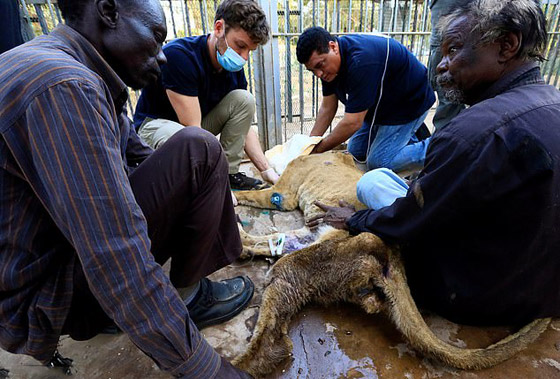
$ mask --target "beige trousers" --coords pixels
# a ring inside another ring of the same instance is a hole
[[[243,157],[245,140],[255,113],[255,100],[253,95],[249,92],[245,90],[234,90],[227,94],[202,120],[201,127],[215,135],[220,134],[220,141],[226,156],[229,166],[229,173],[232,174],[239,172],[239,166]],[[147,144],[156,149],[164,143],[184,126],[176,122],[164,119],[149,119],[147,118],[139,129],[139,135]]]

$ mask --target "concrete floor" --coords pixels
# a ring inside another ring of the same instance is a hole
[[[560,320],[556,320],[538,340],[525,351],[507,362],[490,369],[478,371],[461,371],[445,367],[423,358],[406,344],[390,322],[382,316],[371,316],[349,304],[340,304],[327,309],[316,306],[307,306],[291,323],[290,336],[294,344],[293,356],[280,365],[271,378],[405,378],[409,379],[448,378],[560,378]],[[129,379],[142,378],[169,378],[153,362],[133,345],[125,334],[113,335],[101,335],[89,341],[77,342],[65,337],[61,338],[59,350],[61,354],[74,360],[73,375],[77,378]],[[223,278],[243,274],[250,276],[256,286],[256,292],[249,307],[234,319],[221,325],[204,329],[203,334],[219,353],[231,359],[242,351],[249,340],[257,318],[266,275],[272,264],[264,260],[256,260],[237,262],[212,275],[214,279]],[[484,347],[506,336],[510,331],[505,328],[475,328],[456,325],[433,315],[426,315],[428,324],[440,338],[460,347]],[[237,210],[247,231],[256,234],[266,234],[273,230],[286,231],[304,226],[300,211],[282,213],[239,206]],[[29,357],[13,355],[0,350],[0,369],[9,369],[9,378],[66,378],[60,369],[46,369]]]

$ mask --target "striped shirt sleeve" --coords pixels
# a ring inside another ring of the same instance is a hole
[[[220,367],[220,357],[204,340],[190,319],[185,306],[160,266],[151,255],[146,221],[141,210],[135,200],[124,167],[120,142],[120,131],[113,106],[108,101],[107,88],[84,80],[69,80],[51,87],[36,97],[27,109],[26,114],[34,171],[29,179],[56,224],[75,249],[83,268],[91,290],[104,310],[141,350],[153,359],[163,369],[177,376],[213,378]]]

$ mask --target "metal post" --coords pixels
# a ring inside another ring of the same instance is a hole
[[[300,133],[303,134],[304,119],[305,115],[304,92],[303,88],[304,84],[303,69],[303,65],[299,63],[299,86],[300,120]],[[302,33],[303,31],[303,0],[299,0],[299,32]]]
[[[317,4],[316,0],[312,0],[312,25],[315,26],[316,26],[317,22]],[[303,11],[300,16],[301,17],[303,17]]]
[[[184,0],[183,4],[184,4],[185,11],[186,27],[187,36],[191,36],[192,35],[191,31],[190,22],[190,14],[189,16],[190,11],[188,7],[187,2],[189,0]]]
[[[22,22],[26,22],[22,29],[22,33],[25,41],[31,40],[34,36],[33,27],[32,29],[30,16],[27,9],[27,4],[26,6],[25,0],[20,0],[23,16]]]
[[[185,36],[189,36],[185,33],[187,33],[186,16],[185,9],[185,5],[184,1],[182,1],[180,2],[181,6],[181,10],[183,25],[184,29],[183,30],[185,34]]]
[[[368,19],[369,4],[369,0],[365,0],[365,8],[364,13],[365,19],[363,23],[362,33],[367,31]]]
[[[44,14],[42,10],[41,5],[37,4],[34,4],[34,7],[36,11],[43,34],[48,34],[49,32],[48,26],[46,22]]]
[[[55,8],[56,14],[60,24],[61,23],[63,22],[63,21],[58,5]]]
[[[340,3],[338,0],[334,0],[332,13],[331,20],[332,18],[331,25],[331,32],[335,32],[339,31],[340,19]]]
[[[286,119],[287,122],[293,122],[292,90],[291,73],[291,41],[290,36],[286,36],[285,42],[286,44],[285,79],[285,87]],[[289,0],[285,0],[285,32],[290,34],[290,9]]]
[[[324,0],[325,5],[324,16],[324,28],[327,29],[328,29],[328,0]]]
[[[351,25],[352,21],[351,17],[352,13],[352,0],[349,0],[348,4],[349,4],[348,10],[347,25],[347,32],[351,32]]]
[[[383,20],[384,12],[384,0],[380,0],[379,14],[379,18],[378,27],[379,31],[382,32],[384,31],[384,24]]]
[[[247,63],[249,64],[247,66],[248,78],[249,92],[254,93],[253,89],[252,66],[252,60],[253,62],[252,56],[252,52],[251,55],[250,55]]]
[[[408,0],[406,0],[405,5],[405,15],[407,15],[407,21],[406,28],[407,29],[403,28],[403,31],[410,31],[410,29],[412,22],[412,17],[413,11],[412,13],[413,2]],[[410,51],[412,51],[413,46],[409,44],[410,40],[410,36],[407,36],[407,43],[410,47]]]
[[[393,4],[393,8],[391,18],[392,22],[391,31],[397,31],[397,29],[398,23],[397,25],[398,17],[398,5],[399,1],[397,0],[392,0]]]
[[[375,3],[373,0],[372,4],[371,17],[370,32],[372,32],[374,31],[374,27],[375,9]]]
[[[206,24],[206,28],[211,32],[214,28],[214,22],[210,23],[210,20],[208,16],[208,7],[207,0],[203,0],[204,8],[204,17]]]
[[[172,26],[175,39],[176,38],[178,37],[177,34],[175,21],[174,17],[173,6],[172,0],[168,0],[169,4],[170,13],[172,24]]]
[[[418,1],[415,2],[414,16],[412,28],[413,31],[416,31],[418,24],[417,20],[418,16]],[[414,54],[415,48],[415,36],[413,35],[411,39],[411,50]]]
[[[201,22],[203,30],[203,34],[207,34],[207,23],[206,14],[204,10],[205,9],[206,1],[207,0],[199,0],[199,5],[201,18]],[[203,3],[204,1],[204,5]]]
[[[359,26],[358,30],[361,32],[364,32],[364,25],[363,21],[364,11],[364,0],[360,0],[360,9]],[[367,13],[367,8],[366,11]]]
[[[264,148],[268,149],[282,142],[280,80],[280,72],[278,60],[274,58],[279,57],[278,46],[278,27],[277,0],[258,0],[269,21],[272,33],[272,37],[269,43],[260,47],[256,50],[254,66],[255,70],[255,94],[257,105],[257,117],[260,140]]]
[[[553,21],[549,25],[549,29],[548,33],[552,33],[556,29],[560,28],[560,24],[558,21],[558,11],[560,10],[560,6],[556,5],[552,11],[551,9],[551,13],[554,13],[553,17],[548,19]],[[554,62],[548,59],[542,66],[542,71],[543,77],[548,68],[550,72],[549,78],[550,78],[554,67]],[[554,45],[556,34],[549,34],[548,49],[549,55],[549,59],[552,51]],[[556,21],[556,26],[555,23],[555,19]],[[550,84],[550,81],[547,82]],[[546,47],[545,52],[546,54]],[[547,6],[548,8],[548,3]]]
[[[426,1],[425,1],[423,5],[422,26],[422,32],[425,32],[428,24],[427,22],[428,14],[428,5]],[[421,60],[421,54],[424,46],[425,40],[425,38],[423,34],[420,39],[421,41],[417,53],[415,54],[418,59]],[[426,60],[426,64],[428,63]],[[429,60],[429,55],[428,58]]]
[[[52,6],[51,0],[46,0],[49,10],[50,14],[53,24],[53,25],[57,26],[56,25],[57,18],[55,17],[55,13],[53,9],[53,4]],[[61,20],[58,20],[58,22],[61,22]]]

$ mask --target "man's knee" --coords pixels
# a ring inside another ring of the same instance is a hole
[[[254,114],[256,109],[256,102],[255,98],[249,91],[241,89],[237,89],[230,92],[227,96],[232,103],[235,104],[234,109],[237,109],[246,113]]]
[[[348,140],[347,147],[347,151],[356,159],[360,161],[363,161],[366,157],[366,151],[360,142],[355,140],[351,138],[351,139]]]
[[[391,162],[394,157],[386,154],[382,154],[380,150],[377,152],[373,152],[368,156],[367,161],[367,169],[374,171],[385,169],[391,169]]]
[[[189,154],[185,154],[186,151],[194,152],[199,150],[205,154],[211,161],[223,155],[222,147],[216,137],[208,131],[198,127],[185,127],[173,135],[162,148],[178,150],[177,156],[188,159],[193,156]]]
[[[357,196],[360,201],[365,204],[367,199],[371,197],[371,195],[379,193],[384,190],[385,186],[382,184],[392,175],[392,171],[386,168],[379,168],[368,172],[363,175],[360,179],[357,184]]]
[[[364,174],[357,184],[357,198],[370,209],[379,209],[390,205],[398,198],[406,196],[408,187],[404,180],[392,171],[385,168],[380,168]]]
[[[138,134],[148,145],[154,149],[161,147],[164,143],[176,133],[184,128],[183,125],[173,121],[164,119],[156,119],[145,122],[140,128]]]

